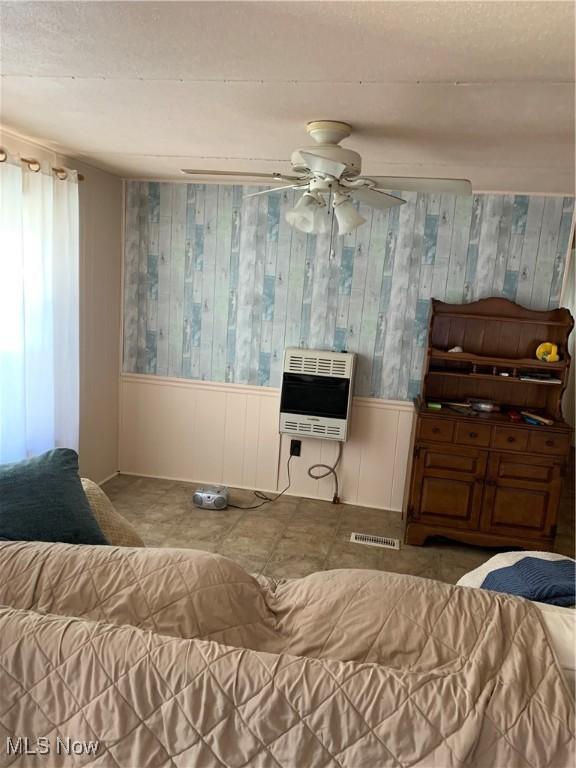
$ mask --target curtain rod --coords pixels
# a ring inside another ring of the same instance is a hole
[[[30,171],[35,173],[41,171],[41,163],[35,159],[31,158],[20,157],[20,162],[25,163],[28,167]],[[68,173],[64,167],[54,167],[53,165],[52,170],[58,179],[63,180],[67,179]],[[5,162],[8,157],[6,150],[0,148],[0,162]],[[83,174],[77,173],[78,182],[86,180]]]

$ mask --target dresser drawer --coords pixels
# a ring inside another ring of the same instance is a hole
[[[419,432],[418,436],[420,440],[427,440],[443,442],[451,442],[453,438],[454,428],[454,422],[446,420],[442,418],[435,419],[425,418],[420,419]]]
[[[529,432],[527,430],[517,429],[510,427],[495,427],[492,442],[492,447],[499,449],[523,451],[527,450]]]
[[[528,445],[528,449],[535,452],[548,454],[561,455],[566,455],[569,449],[570,443],[570,439],[569,435],[556,433],[538,429],[530,431]]]
[[[491,433],[491,426],[486,424],[475,424],[468,422],[457,422],[455,432],[454,441],[459,444],[487,447],[490,445]]]

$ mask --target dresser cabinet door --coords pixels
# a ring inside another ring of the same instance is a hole
[[[561,483],[561,467],[558,461],[544,456],[540,457],[531,455],[491,453],[486,478],[483,510],[481,520],[481,529],[502,536],[508,535],[526,538],[553,537]]]
[[[483,491],[483,483],[486,467],[486,452],[468,448],[451,446],[419,446],[416,450],[416,457],[413,475],[412,498],[410,516],[414,521],[433,526],[447,526],[452,528],[473,529],[478,527]]]

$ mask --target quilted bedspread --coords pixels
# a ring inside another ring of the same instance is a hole
[[[574,764],[574,703],[562,677],[536,610],[526,601],[491,592],[461,588],[414,577],[371,571],[334,570],[288,581],[257,580],[227,558],[191,550],[131,549],[4,541],[0,545],[0,764],[17,766],[84,765],[104,767],[253,768],[380,768],[392,766],[512,768],[518,766],[566,768]]]

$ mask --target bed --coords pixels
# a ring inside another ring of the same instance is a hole
[[[459,766],[565,768],[574,762],[574,702],[536,608],[530,602],[477,589],[466,589],[410,576],[370,571],[340,570],[321,572],[302,579],[277,581],[251,577],[240,566],[220,556],[191,550],[122,548],[4,541],[0,546],[0,758],[2,765],[29,766],[23,753],[2,751],[2,743],[17,744],[18,737],[45,737],[51,746],[67,738],[94,746],[94,752],[83,752],[81,765],[149,768],[172,765],[183,768],[255,766],[281,768],[414,766],[444,768]],[[78,755],[50,753],[55,765],[78,765]]]
[[[569,608],[538,602],[533,602],[539,612],[546,631],[560,667],[573,692],[576,690],[576,611],[573,606]],[[457,583],[461,586],[476,588],[480,588],[487,575],[498,569],[510,566],[527,557],[535,557],[551,561],[567,560],[565,556],[555,553],[532,551],[528,553],[522,551],[501,553],[493,557],[477,568],[463,576]]]

